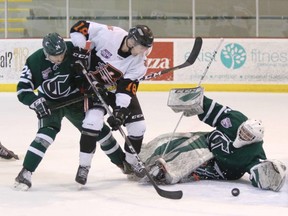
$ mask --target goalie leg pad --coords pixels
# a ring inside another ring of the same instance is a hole
[[[283,186],[285,182],[286,176],[286,167],[282,162],[275,160],[267,160],[257,165],[256,165],[250,169],[250,179],[252,183],[253,186],[263,189],[268,190],[272,190],[276,192],[280,191]]]

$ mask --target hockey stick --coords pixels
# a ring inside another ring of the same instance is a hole
[[[172,68],[168,68],[161,71],[150,74],[143,77],[139,80],[148,80],[162,75],[174,70],[177,70],[191,65],[194,64],[194,63],[198,56],[202,46],[202,38],[200,37],[196,37],[192,50],[187,60],[183,64],[176,66]],[[49,109],[54,110],[73,104],[81,101],[84,99],[84,95],[83,97],[77,99],[73,99],[69,101],[61,103],[51,107],[51,108]],[[86,41],[85,49],[89,50],[90,45],[91,43],[90,41]]]
[[[3,146],[1,142],[0,143],[0,147],[7,152],[9,156],[13,157],[14,159],[19,160],[18,154],[17,156],[13,151],[8,150],[7,148]]]
[[[127,137],[125,133],[122,128],[123,127],[119,127],[119,129],[118,129],[122,136],[125,140],[132,154],[134,155],[138,162],[141,166],[145,173],[145,174],[149,179],[151,183],[159,195],[166,198],[173,199],[181,199],[183,195],[183,192],[181,191],[167,191],[160,188],[158,186],[147,170],[144,164],[141,160],[140,158],[133,147],[130,141]],[[96,95],[99,99],[107,111],[109,115],[109,116],[113,116],[113,114],[99,92],[97,88],[93,83],[81,61],[77,61],[82,67],[82,71],[87,80],[91,86]]]
[[[210,67],[215,58],[215,57],[218,52],[218,51],[224,40],[225,39],[221,38],[219,44],[218,44],[216,49],[214,51],[212,57],[208,63],[208,64],[205,69],[199,81],[198,86],[199,87],[200,87],[202,82],[206,75],[208,71],[208,70]],[[170,137],[168,142],[162,154],[162,158],[163,157],[167,150],[170,143],[171,142],[174,135],[184,115],[184,112],[182,112],[182,113],[176,125],[176,126],[173,131],[171,136]]]
[[[91,95],[83,95],[83,96],[69,100],[64,102],[58,103],[49,107],[49,108],[51,111],[55,110],[71,105],[82,101],[86,98],[90,98],[93,96]]]
[[[203,74],[202,75],[198,84],[198,86],[200,86],[207,73],[207,72],[210,67],[210,66],[214,60],[216,55],[218,52],[218,51],[224,40],[225,39],[221,38],[219,43],[217,47],[214,51],[212,57],[209,62],[205,69]]]
[[[193,64],[196,60],[198,56],[202,46],[202,42],[203,42],[201,37],[196,37],[194,44],[194,45],[190,54],[188,58],[184,63],[174,67],[165,69],[161,71],[146,75],[140,79],[140,81],[152,79],[167,73],[171,71],[177,70],[183,68],[184,68]]]

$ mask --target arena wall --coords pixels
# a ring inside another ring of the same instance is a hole
[[[288,54],[286,49],[288,42],[286,39],[232,38],[225,38],[206,74],[201,84],[203,85],[206,91],[228,91],[263,92],[288,92]],[[172,88],[187,88],[197,86],[213,55],[220,41],[220,38],[203,38],[203,45],[198,57],[193,65],[167,74],[153,80],[142,81],[139,91],[167,91]],[[41,39],[0,39],[0,92],[15,92],[17,83],[20,77],[21,71],[27,57],[41,47]],[[189,55],[193,47],[194,39],[156,39],[155,44],[148,58],[147,63],[149,67],[148,74],[157,72],[184,63]]]

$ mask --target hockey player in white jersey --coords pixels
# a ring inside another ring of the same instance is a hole
[[[72,26],[70,31],[70,35],[73,45],[79,47],[79,52],[75,52],[75,56],[79,56],[79,58],[86,67],[90,77],[99,85],[104,86],[107,92],[105,100],[113,109],[113,117],[110,116],[107,121],[113,130],[118,130],[122,124],[126,127],[128,133],[127,137],[133,146],[136,152],[139,153],[141,148],[143,138],[146,128],[143,114],[138,100],[136,94],[140,78],[144,76],[147,70],[146,60],[148,55],[152,48],[154,38],[151,29],[144,25],[138,25],[132,28],[128,32],[118,27],[105,25],[93,22],[81,20]],[[80,160],[78,171],[76,175],[76,182],[81,183],[86,182],[92,158],[96,148],[95,140],[103,126],[104,117],[106,110],[99,101],[95,98],[89,101],[85,119],[83,122],[83,129],[80,143],[81,147]],[[125,142],[125,155],[123,155],[123,164],[119,166],[126,175],[132,171],[140,176],[144,175],[138,162],[129,149]],[[87,41],[91,41],[90,51],[87,50]],[[109,141],[107,141],[107,151],[114,151],[109,148]]]

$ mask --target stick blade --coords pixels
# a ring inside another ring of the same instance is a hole
[[[183,196],[183,192],[181,190],[177,191],[170,191],[162,190],[162,189],[158,187],[157,190],[156,188],[158,194],[162,197],[170,199],[181,199]]]
[[[199,54],[202,47],[203,41],[201,37],[196,37],[193,48],[190,54],[190,55],[186,61],[187,62],[191,65],[195,62]]]
[[[147,170],[148,169],[144,168],[144,171],[146,175],[150,181],[150,182],[153,186],[156,191],[157,191],[158,195],[160,195],[162,197],[170,199],[181,199],[183,195],[183,192],[181,191],[168,191],[164,190],[159,187],[158,186]]]

